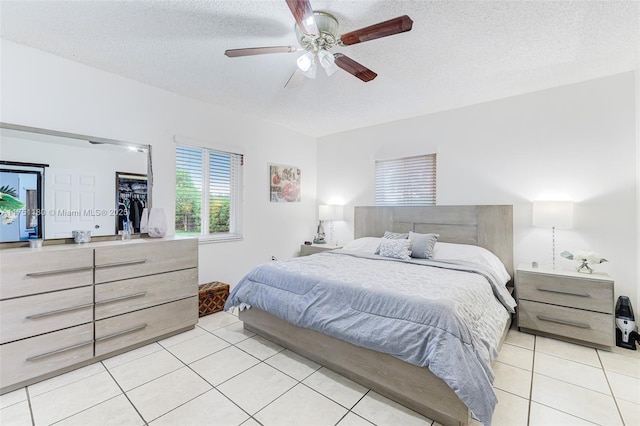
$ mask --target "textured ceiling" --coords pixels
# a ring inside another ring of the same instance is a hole
[[[222,54],[228,48],[298,45],[293,30],[294,19],[284,1],[220,1],[198,0],[170,1],[0,1],[1,37],[85,64],[216,105],[250,114],[312,136],[318,136],[501,98],[637,69],[640,55],[640,1],[366,1],[332,1],[310,0],[314,10],[328,11],[338,18],[342,33],[406,14],[415,22],[412,31],[356,45],[333,49],[344,53],[378,73],[378,78],[365,84],[341,69],[329,78],[320,72],[315,80],[306,79],[296,88],[284,88],[300,53],[228,58]]]

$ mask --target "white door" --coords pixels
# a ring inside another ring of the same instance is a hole
[[[90,230],[92,236],[109,235],[115,235],[115,176],[110,179],[106,176],[90,171],[67,170],[51,167],[45,169],[45,200],[44,205],[48,208],[45,212],[44,225],[45,238],[72,238],[72,230]]]

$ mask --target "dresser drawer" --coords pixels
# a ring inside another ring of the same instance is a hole
[[[93,284],[93,251],[85,249],[68,249],[64,250],[38,251],[0,251],[0,262],[2,266],[0,270],[0,299],[4,299],[88,285]]]
[[[587,311],[573,308],[545,304],[521,299],[518,308],[518,326],[524,328],[562,336],[606,346],[614,346],[614,319],[613,315]]]
[[[196,295],[198,291],[198,272],[196,268],[149,276],[100,284],[95,286],[95,316],[97,320],[137,310]]]
[[[198,243],[197,239],[178,240],[156,241],[152,243],[144,243],[118,246],[114,247],[100,247],[95,249],[95,284],[166,272],[197,267],[197,255]]]
[[[173,331],[195,325],[198,320],[198,297],[194,296],[189,298],[125,314],[101,320],[95,322],[95,333],[96,337],[95,354],[99,356],[164,335]]]
[[[0,344],[53,331],[93,321],[93,286],[85,287],[5,300],[0,302],[0,317],[2,325],[0,332]]]
[[[517,271],[517,284],[518,298],[535,301],[605,313],[613,313],[613,281],[584,278],[577,278],[569,276],[555,275]]]
[[[93,358],[93,324],[86,324],[6,344],[0,346],[0,357],[2,361],[0,365],[0,382],[4,388],[12,385],[89,359]]]

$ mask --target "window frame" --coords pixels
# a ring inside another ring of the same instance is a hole
[[[178,168],[178,152],[180,148],[184,148],[199,151],[202,157],[200,167],[201,178],[200,203],[200,234],[196,235],[201,243],[211,243],[243,240],[243,176],[244,154],[232,150],[201,146],[183,142],[176,137],[175,158],[176,176]],[[211,153],[226,155],[230,155],[229,188],[229,231],[216,233],[210,233],[210,211],[210,204],[211,196],[210,192],[211,174]],[[184,235],[176,228],[176,236]],[[176,206],[177,210],[177,181],[176,183]]]

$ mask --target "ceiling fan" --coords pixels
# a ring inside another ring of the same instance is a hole
[[[413,21],[405,15],[340,35],[338,35],[338,20],[329,13],[312,10],[309,0],[285,0],[296,20],[295,31],[301,47],[289,46],[282,46],[230,49],[225,51],[225,55],[229,57],[236,57],[277,53],[291,53],[303,50],[307,52],[298,58],[297,65],[299,69],[306,77],[315,78],[318,66],[322,67],[328,75],[334,74],[338,67],[355,76],[364,82],[372,81],[378,75],[363,65],[341,53],[332,53],[328,50],[334,47],[351,45],[412,30]]]

